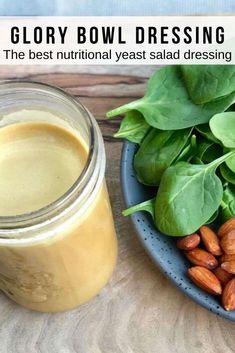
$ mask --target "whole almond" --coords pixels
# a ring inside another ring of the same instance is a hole
[[[200,237],[199,235],[195,233],[181,238],[177,240],[177,248],[181,249],[182,250],[192,250],[198,246],[200,242]]]
[[[235,230],[233,230],[223,236],[221,240],[220,244],[222,248],[226,254],[235,254]]]
[[[217,267],[217,268],[213,270],[213,272],[219,280],[221,282],[222,286],[225,286],[228,281],[232,278],[232,275],[220,267]]]
[[[222,254],[224,255],[220,256],[219,261],[220,264],[224,262],[233,261],[235,261],[235,254]]]
[[[196,248],[192,250],[184,253],[187,258],[192,264],[204,267],[208,269],[213,269],[217,267],[218,266],[218,262],[216,258],[210,253],[204,250],[199,248]]]
[[[235,230],[235,218],[231,218],[231,219],[227,221],[219,228],[218,232],[218,236],[221,237],[222,237],[226,234],[233,230]]]
[[[231,274],[235,274],[235,261],[227,261],[229,262],[224,262],[221,264],[221,268],[225,270],[226,271]]]
[[[222,298],[222,303],[224,307],[224,309],[228,311],[235,310],[235,278],[233,278],[227,283],[223,291]]]
[[[211,294],[218,295],[222,294],[222,287],[220,282],[216,276],[209,270],[203,267],[199,266],[195,266],[188,269],[188,275],[193,282],[199,287]]]
[[[207,226],[202,226],[200,229],[201,238],[204,245],[207,251],[211,253],[215,256],[218,256],[222,254],[223,253],[220,246],[218,237],[217,236],[215,232]]]

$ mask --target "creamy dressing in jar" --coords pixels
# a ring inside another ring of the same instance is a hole
[[[108,194],[104,179],[105,157],[103,142],[99,129],[94,119],[87,110],[70,96],[63,92],[52,87],[34,83],[8,82],[0,85],[0,98],[3,107],[0,127],[0,289],[19,304],[34,310],[49,312],[66,310],[82,304],[97,294],[107,282],[111,275],[116,262],[117,252],[117,243]]]

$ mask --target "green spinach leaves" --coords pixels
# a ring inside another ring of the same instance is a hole
[[[209,125],[212,132],[215,137],[219,140],[220,140],[223,145],[224,146],[228,148],[235,148],[235,112],[224,112],[226,113],[222,113],[214,115],[210,121]]]
[[[119,131],[114,135],[114,137],[121,138],[125,138],[129,141],[140,144],[147,132],[149,131],[150,127],[143,117],[142,114],[137,111],[133,110],[128,112],[122,121],[121,124]]]
[[[142,113],[146,121],[151,126],[163,130],[176,130],[191,127],[208,122],[213,115],[217,113],[223,112],[235,101],[235,93],[233,92],[216,100],[203,104],[198,105],[191,100],[186,87],[185,87],[180,68],[176,66],[166,66],[155,73],[149,82],[145,96],[142,98],[115,109],[107,113],[107,117],[110,118],[127,112],[132,110],[136,110]]]
[[[226,185],[223,192],[223,197],[221,203],[221,214],[222,222],[224,222],[228,220],[233,217],[234,217],[235,213],[235,187],[232,185]]]
[[[215,160],[209,164],[192,164],[185,162],[180,162],[168,168],[163,175],[161,181],[157,194],[155,198],[132,207],[123,212],[124,215],[129,215],[135,212],[142,211],[147,211],[151,214],[158,229],[163,233],[172,236],[180,236],[193,233],[215,215],[222,202],[223,194],[223,185],[220,179],[216,174],[216,168],[232,155],[235,154],[235,150]]]
[[[136,154],[134,160],[134,166],[138,180],[145,185],[158,186],[160,182],[163,173],[176,159],[182,150],[185,146],[190,135],[191,130],[187,129],[172,131],[163,131],[156,129],[152,128],[141,144],[139,149]]]
[[[174,166],[169,167],[163,175],[160,186],[157,193],[155,208],[155,221],[159,230],[168,235],[179,236],[193,233],[210,219],[219,207],[223,196],[223,187],[220,178],[215,174],[216,168],[228,158],[230,157],[233,152],[223,156],[209,164],[196,165],[183,162],[178,163]]]
[[[197,231],[200,226],[219,217],[225,220],[235,215],[235,113],[234,109],[235,95],[235,66],[211,66],[188,66],[168,66],[157,71],[149,81],[146,93],[144,97],[107,113],[108,118],[125,113],[119,132],[114,136],[123,137],[140,144],[133,162],[137,178],[143,184],[156,187],[156,193],[153,199],[131,207],[123,212],[124,216],[140,211],[146,211],[151,214],[158,229],[165,234],[172,236],[183,236]]]
[[[193,102],[197,104],[201,104],[212,101],[218,98],[228,95],[234,91],[235,91],[235,67],[232,65],[182,65],[181,69],[183,76],[184,81],[190,96]]]

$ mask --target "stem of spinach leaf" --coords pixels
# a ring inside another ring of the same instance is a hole
[[[154,219],[154,212],[155,198],[148,200],[141,203],[133,206],[127,209],[122,212],[123,216],[128,216],[136,212],[141,211],[146,211],[150,213],[153,219]]]
[[[235,154],[235,150],[231,151],[224,155],[220,157],[208,164],[208,168],[216,168],[230,157]]]
[[[144,98],[142,98],[128,103],[112,110],[106,113],[107,118],[112,118],[112,117],[120,115],[129,111],[137,109],[141,105]]]
[[[227,204],[222,200],[220,206],[223,208],[221,209],[226,209],[227,208]]]

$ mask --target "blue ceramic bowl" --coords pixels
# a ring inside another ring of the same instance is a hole
[[[165,235],[159,232],[155,227],[150,215],[148,213],[141,211],[131,216],[132,221],[136,230],[137,235],[145,249],[154,262],[171,281],[181,290],[195,301],[212,312],[228,319],[235,321],[235,311],[228,312],[223,309],[217,297],[207,294],[194,285],[189,279],[186,274],[186,271],[189,266],[189,263],[182,253],[176,247],[176,239]],[[133,166],[133,158],[137,149],[137,145],[129,142],[125,142],[123,148],[121,162],[121,180],[124,199],[127,207],[129,207],[153,197],[156,191],[139,183],[136,178]]]

